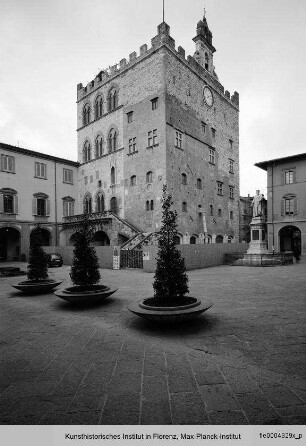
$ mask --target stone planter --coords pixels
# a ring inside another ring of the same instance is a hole
[[[95,285],[91,286],[89,290],[86,290],[85,287],[77,286],[73,286],[63,289],[55,291],[54,294],[62,299],[74,304],[94,304],[103,300],[111,295],[116,292],[118,288],[113,287],[105,285]]]
[[[205,301],[201,301],[195,298],[193,298],[195,301],[191,303],[184,305],[168,307],[158,307],[147,305],[144,303],[147,299],[138,301],[133,303],[128,306],[129,311],[143,318],[157,322],[166,323],[175,323],[193,319],[197,317],[212,306],[212,303]]]
[[[50,292],[56,287],[62,283],[62,281],[56,281],[52,279],[47,279],[43,280],[37,281],[30,280],[22,281],[15,285],[10,285],[25,294],[42,294]]]

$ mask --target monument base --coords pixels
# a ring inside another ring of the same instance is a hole
[[[233,266],[243,266],[262,267],[273,266],[288,265],[293,264],[293,253],[288,252],[286,253],[271,253],[267,252],[267,253],[256,254],[256,253],[251,254],[247,253],[231,253],[225,254],[225,264]]]

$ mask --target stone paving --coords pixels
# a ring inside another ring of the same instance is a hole
[[[135,424],[148,425],[191,424],[306,424],[306,350],[305,315],[306,261],[302,259],[299,264],[269,268],[233,267],[225,266],[189,271],[190,294],[211,300],[214,306],[196,320],[179,327],[162,327],[138,318],[126,309],[129,302],[152,295],[153,274],[137,270],[102,270],[103,282],[118,286],[119,290],[106,303],[90,308],[73,307],[51,294],[36,296],[24,296],[11,288],[10,283],[17,282],[23,278],[0,278],[0,323],[0,414],[1,424],[86,424],[119,425]],[[49,270],[51,277],[64,280],[63,285],[69,285],[69,266]]]

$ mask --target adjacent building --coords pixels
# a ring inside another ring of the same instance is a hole
[[[306,153],[274,159],[254,164],[267,172],[267,220],[268,242],[268,249],[275,252],[298,251],[302,253],[306,253]]]
[[[73,215],[77,196],[78,163],[6,144],[0,142],[0,260],[19,260],[23,253],[27,257],[29,246],[29,237],[31,231],[38,222],[41,226],[45,245],[58,245],[61,241],[61,231],[60,224],[64,216]]]

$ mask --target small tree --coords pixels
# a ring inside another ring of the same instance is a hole
[[[176,246],[176,240],[178,236],[177,225],[177,211],[170,209],[173,204],[171,195],[167,193],[166,184],[163,187],[163,195],[162,206],[163,210],[162,221],[162,225],[159,233],[158,244],[159,249],[158,252],[157,264],[153,286],[155,293],[153,298],[160,300],[172,301],[178,298],[182,298],[185,294],[189,292],[188,283],[188,278],[186,271],[184,260]]]
[[[27,276],[29,280],[37,281],[44,280],[48,278],[48,272],[47,257],[42,247],[43,242],[42,241],[41,229],[38,224],[31,233],[30,238],[29,262],[28,267],[28,271]]]
[[[75,247],[73,253],[74,255],[70,275],[72,282],[76,285],[89,288],[100,281],[100,276],[98,260],[94,247],[90,246],[93,236],[93,231],[89,219],[88,214],[85,214],[80,230],[75,235]]]

